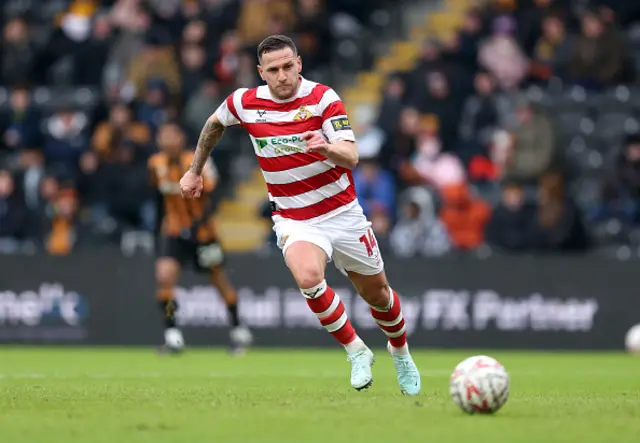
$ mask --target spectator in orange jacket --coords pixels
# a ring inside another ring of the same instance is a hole
[[[485,202],[471,195],[470,191],[466,183],[445,186],[441,191],[442,199],[442,207],[440,213],[440,218],[447,229],[452,243],[455,248],[470,250],[480,246],[484,243],[484,233],[485,227],[491,216],[491,210],[489,205]]]

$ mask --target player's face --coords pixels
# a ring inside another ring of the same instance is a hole
[[[281,100],[285,100],[294,96],[297,91],[299,80],[299,75],[302,70],[302,65],[301,58],[295,55],[293,51],[289,48],[286,48],[269,52],[263,54],[261,60],[261,64],[257,67],[261,77],[267,84],[272,95],[276,98]]]
[[[181,130],[174,125],[164,125],[159,130],[157,138],[157,142],[160,149],[162,151],[169,155],[177,155],[182,151],[184,144],[184,136]]]

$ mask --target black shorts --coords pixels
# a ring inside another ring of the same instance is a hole
[[[224,253],[220,244],[216,241],[205,243],[199,243],[191,240],[178,237],[161,236],[157,246],[157,257],[168,257],[173,258],[179,262],[182,266],[188,265],[192,265],[196,271],[203,272],[208,272],[211,268],[224,264]]]

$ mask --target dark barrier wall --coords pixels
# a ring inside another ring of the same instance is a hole
[[[509,258],[482,260],[467,259],[387,261],[387,271],[391,284],[402,295],[405,318],[412,346],[563,349],[622,349],[626,331],[640,320],[640,296],[636,288],[637,265],[632,262],[618,262],[595,258]],[[64,258],[0,256],[0,342],[136,345],[157,345],[162,337],[159,313],[154,302],[153,260],[148,257],[123,258],[117,250]],[[309,311],[279,255],[267,258],[229,257],[228,266],[232,279],[239,289],[241,315],[256,332],[257,346],[317,346],[334,345],[331,337],[319,328],[316,318]],[[224,306],[204,277],[185,273],[178,289],[180,304],[179,320],[190,345],[222,345],[227,343],[228,328]],[[359,334],[373,346],[384,344],[384,337],[372,321],[365,303],[355,295],[348,281],[330,267],[327,279],[340,295]]]

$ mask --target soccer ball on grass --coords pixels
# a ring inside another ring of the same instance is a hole
[[[469,414],[479,413],[484,414],[496,413],[508,401],[510,380],[504,367],[496,360],[487,356],[473,356],[464,360],[457,365],[450,378],[450,393],[453,400],[463,411]]]
[[[640,354],[640,324],[636,324],[636,325],[630,328],[626,335],[625,340],[625,345],[628,352],[634,354]]]

